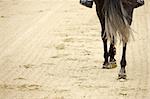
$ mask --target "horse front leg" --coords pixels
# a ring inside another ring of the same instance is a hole
[[[121,67],[120,72],[119,70],[118,78],[121,79],[126,79],[126,69],[125,68],[127,63],[126,60],[126,51],[127,43],[125,43],[123,47],[122,58],[120,63]]]

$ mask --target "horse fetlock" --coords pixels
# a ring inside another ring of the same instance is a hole
[[[121,67],[125,67],[127,63],[125,59],[122,59],[120,63],[121,65]]]
[[[114,57],[116,54],[116,48],[114,46],[110,46],[109,53],[110,58],[114,58]]]
[[[126,79],[127,75],[126,76],[126,71],[124,67],[121,67],[121,68],[118,75],[118,79]]]

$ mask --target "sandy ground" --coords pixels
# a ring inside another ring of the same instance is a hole
[[[128,63],[127,68],[128,79],[124,82],[117,81],[117,76],[120,66],[115,69],[109,70],[105,70],[101,69],[103,61],[103,48],[100,33],[99,22],[95,10],[95,5],[92,10],[80,5],[78,0],[0,0],[0,71],[0,99],[150,99],[150,50],[150,4],[147,0],[145,6],[135,10],[134,15],[134,21],[132,25],[133,29],[136,31],[135,36],[135,40],[129,43],[127,51],[127,59]],[[122,47],[119,43],[117,46],[117,57],[116,55],[118,66],[120,60]]]

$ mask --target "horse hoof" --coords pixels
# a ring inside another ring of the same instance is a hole
[[[106,63],[108,64],[103,64],[102,70],[103,69],[112,69],[117,67],[117,64],[115,63]]]
[[[102,69],[109,69],[109,63],[104,63]]]
[[[121,82],[126,82],[128,80],[126,79],[117,79]]]
[[[117,67],[116,61],[112,62],[109,62],[111,69],[112,69]]]
[[[126,73],[124,69],[121,69],[119,74],[118,75],[118,79],[126,79],[127,77]]]
[[[127,77],[127,75],[125,74],[118,74],[118,78],[119,80],[122,79],[126,79]]]

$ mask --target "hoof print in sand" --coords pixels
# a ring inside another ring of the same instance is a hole
[[[23,68],[28,69],[34,67],[34,65],[32,64],[28,64],[26,65],[21,65],[18,67],[25,67]]]
[[[5,16],[0,16],[0,18],[5,18]]]
[[[12,80],[26,80],[26,79],[22,77],[19,77],[14,79]]]
[[[54,47],[58,50],[62,50],[65,49],[65,45],[64,44],[60,44]]]
[[[0,89],[1,89],[5,90],[3,89],[8,90],[14,89],[12,90],[16,89],[15,90],[23,91],[27,91],[40,90],[41,88],[41,86],[39,85],[33,85],[35,84],[30,85],[26,84],[20,85],[14,85],[6,84],[2,84],[4,85],[0,85]]]
[[[41,89],[41,86],[39,85],[33,85],[35,84],[31,85],[27,85],[26,84],[18,86],[17,85],[18,90],[26,91],[39,90]]]
[[[64,38],[64,42],[73,42],[73,38],[66,38],[65,40]]]

